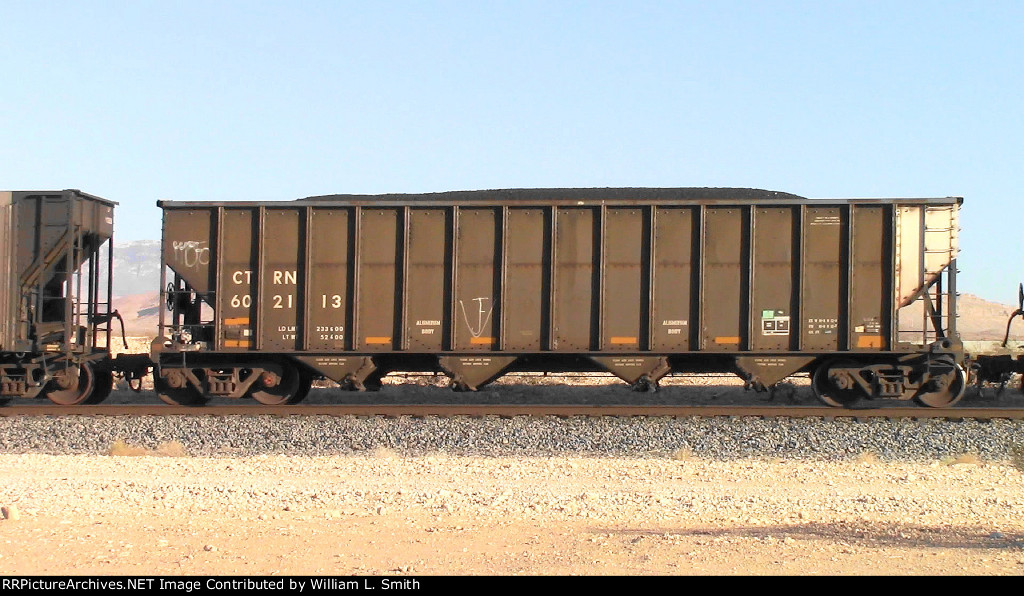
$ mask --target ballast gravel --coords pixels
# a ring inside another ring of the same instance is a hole
[[[0,417],[0,451],[8,453],[103,454],[117,441],[153,450],[165,443],[179,443],[188,454],[200,456],[279,454],[306,455],[351,454],[384,448],[411,455],[437,453],[496,456],[557,455],[663,456],[683,451],[705,458],[724,459],[772,457],[837,461],[870,453],[882,459],[901,461],[929,461],[971,453],[988,460],[1004,460],[1024,446],[1024,422],[1004,420],[979,421],[852,419],[723,417],[687,418],[653,417],[420,417],[236,416],[200,416],[132,417]]]

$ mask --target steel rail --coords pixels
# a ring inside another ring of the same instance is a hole
[[[1024,409],[983,407],[927,408],[921,406],[834,408],[819,406],[710,406],[650,405],[640,406],[618,405],[508,405],[482,404],[358,404],[259,406],[249,405],[211,405],[195,407],[160,405],[92,405],[67,407],[46,404],[42,405],[14,405],[0,408],[0,417],[34,416],[38,417],[77,416],[313,416],[449,417],[458,416],[481,417],[489,416],[504,417],[528,416],[533,417],[689,417],[834,418],[868,419],[881,418],[932,419],[961,420],[1024,419]]]

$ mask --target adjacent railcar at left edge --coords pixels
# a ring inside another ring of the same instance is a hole
[[[111,286],[113,221],[114,202],[74,190],[56,191],[0,191],[0,403],[15,397],[44,397],[63,405],[99,402],[108,395],[112,387],[112,370],[109,356],[111,337]]]

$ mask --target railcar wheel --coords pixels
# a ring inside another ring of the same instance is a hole
[[[280,405],[297,403],[306,397],[309,391],[310,379],[305,375],[301,374],[295,366],[289,363],[281,363],[281,376],[269,371],[264,371],[256,383],[259,388],[254,388],[251,392],[251,396],[257,401],[266,405]]]
[[[816,369],[813,377],[812,386],[815,395],[821,402],[832,407],[849,408],[861,399],[861,395],[854,385],[851,379],[843,378],[844,373],[838,373],[836,369],[851,368],[859,368],[858,364],[848,361],[826,362]]]
[[[208,398],[186,381],[185,376],[178,373],[180,387],[172,387],[166,378],[158,376],[154,374],[155,378],[154,383],[156,391],[161,400],[170,405],[195,406],[200,406],[204,405],[208,402]]]
[[[45,396],[54,403],[65,406],[76,405],[86,402],[93,390],[95,377],[92,367],[84,362],[81,366],[70,365],[54,374],[53,379],[49,382],[44,390]]]
[[[299,403],[307,397],[312,385],[313,376],[303,369],[299,370],[299,389],[297,393],[288,403],[293,404]]]
[[[954,364],[952,371],[937,380],[939,387],[933,391],[921,392],[913,398],[918,404],[938,408],[951,406],[958,402],[964,395],[967,385],[967,375],[962,367]]]
[[[103,371],[101,372],[95,372],[94,386],[90,396],[87,399],[85,403],[90,404],[97,404],[102,402],[111,394],[113,387],[113,374],[109,371]]]

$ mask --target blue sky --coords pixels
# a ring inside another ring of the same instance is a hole
[[[0,187],[9,189],[78,188],[119,202],[118,240],[160,238],[158,200],[287,200],[315,194],[409,192],[511,187],[730,186],[773,189],[814,198],[964,196],[960,290],[1003,302],[1015,301],[1016,282],[1024,278],[1024,215],[1018,194],[1024,151],[1024,2],[775,2],[625,2],[402,2],[45,2],[0,0],[0,76]]]

